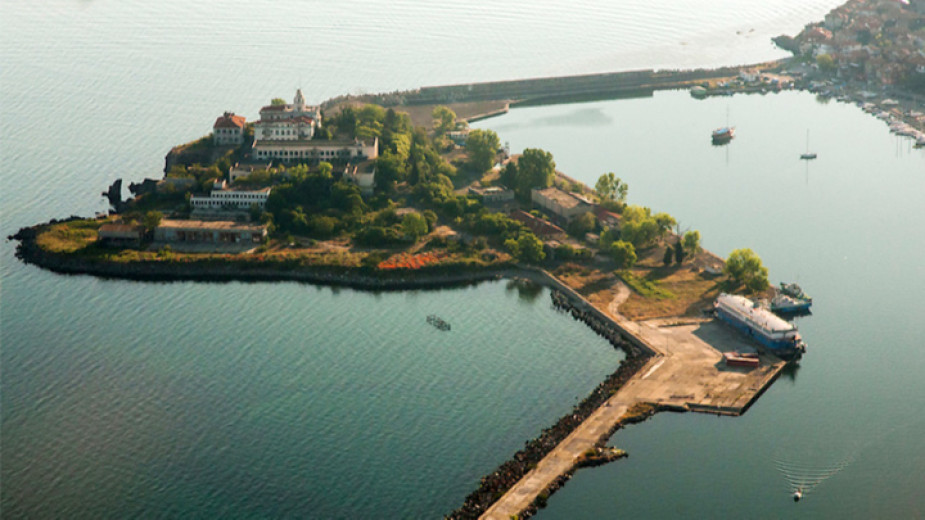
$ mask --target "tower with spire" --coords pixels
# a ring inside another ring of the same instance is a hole
[[[292,104],[264,106],[260,111],[260,120],[255,123],[255,137],[259,140],[308,140],[313,137],[315,128],[321,123],[320,107],[316,105],[307,105],[302,90],[298,88]]]

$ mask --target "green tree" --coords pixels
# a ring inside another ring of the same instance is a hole
[[[682,264],[685,257],[685,250],[680,241],[675,245],[674,251],[676,263],[679,265]]]
[[[602,199],[616,202],[625,203],[628,192],[628,186],[618,177],[612,172],[600,176],[595,186],[595,190]]]
[[[531,189],[536,188],[545,188],[551,186],[554,178],[555,170],[555,164],[552,154],[546,151],[539,149],[527,148],[518,161],[517,167],[518,173],[515,191],[522,201],[529,201],[531,197]]]
[[[827,72],[834,70],[836,66],[835,62],[832,56],[828,54],[821,54],[816,57],[816,62],[820,69]]]
[[[605,250],[609,249],[610,245],[614,242],[621,239],[621,233],[619,229],[615,227],[611,227],[604,230],[601,234],[600,239],[598,244],[601,250]]]
[[[515,188],[518,175],[518,171],[517,164],[513,161],[509,161],[501,170],[499,179],[500,183],[509,188],[513,189]]]
[[[429,209],[423,211],[422,214],[425,219],[427,223],[428,231],[432,231],[435,229],[438,218],[435,212]]]
[[[428,227],[427,221],[423,215],[415,212],[406,214],[402,220],[402,230],[405,235],[413,240],[417,240],[421,236],[427,233]]]
[[[667,245],[663,257],[663,265],[667,266],[671,265],[674,256],[672,248],[670,245]]]
[[[434,108],[432,112],[433,124],[435,130],[438,135],[441,135],[454,129],[455,127],[456,116],[455,112],[446,106],[441,105]]]
[[[330,162],[322,161],[318,165],[318,174],[325,178],[333,179],[333,166]]]
[[[669,232],[673,227],[677,225],[676,220],[671,215],[661,212],[654,215],[653,217],[658,227],[659,236],[663,236]]]
[[[466,145],[466,149],[469,155],[469,162],[473,169],[479,172],[483,172],[491,168],[496,154],[500,146],[500,141],[497,134],[494,131],[477,129],[471,131],[467,138]]]
[[[610,246],[609,250],[610,254],[616,263],[618,269],[627,269],[635,265],[637,258],[635,247],[631,243],[623,241],[615,241]]]
[[[143,226],[147,232],[153,232],[156,227],[160,224],[164,216],[160,211],[149,211],[144,215],[143,222]]]
[[[355,120],[355,137],[359,139],[370,139],[374,137],[381,137],[386,116],[386,110],[380,106],[372,104],[366,104],[358,110],[354,112]]]
[[[271,106],[282,106],[287,104],[285,99],[276,97],[278,98],[274,98],[270,101]]]
[[[518,259],[528,262],[535,263],[542,261],[545,257],[545,253],[543,250],[543,244],[535,234],[531,233],[522,233],[517,240],[519,254]]]
[[[737,284],[742,284],[749,290],[755,292],[765,290],[769,285],[767,268],[763,266],[760,257],[751,250],[747,248],[734,250],[725,263],[724,272],[732,278]]]
[[[405,179],[407,172],[407,167],[405,162],[399,156],[392,152],[387,150],[384,154],[380,155],[376,162],[376,174],[375,178],[376,188],[388,193],[394,190],[395,184]]]
[[[696,230],[689,231],[684,234],[682,240],[683,246],[691,256],[699,253],[702,249],[700,244],[701,238],[700,232]]]
[[[314,235],[324,238],[331,236],[334,232],[339,222],[337,218],[321,215],[313,215],[309,221],[309,226],[313,235]]]
[[[568,226],[568,230],[571,235],[581,238],[586,234],[596,229],[597,225],[597,220],[592,212],[587,212],[574,219]]]

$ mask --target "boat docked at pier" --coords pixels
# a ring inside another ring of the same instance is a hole
[[[802,288],[796,283],[790,283],[780,282],[780,292],[783,294],[799,300],[807,301],[810,304],[812,304],[812,298],[804,292]]]
[[[781,358],[791,358],[800,356],[805,350],[805,344],[797,330],[796,326],[779,317],[766,308],[759,305],[746,297],[722,293],[717,298],[714,304],[715,313],[718,318],[728,323],[745,335],[751,338],[767,348],[772,353]]]
[[[781,314],[797,314],[808,313],[812,304],[811,298],[808,300],[796,298],[782,293],[778,293],[771,299],[769,307],[771,311]]]

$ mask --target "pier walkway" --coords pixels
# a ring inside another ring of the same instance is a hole
[[[712,319],[631,321],[618,314],[618,306],[629,296],[629,289],[620,284],[617,295],[607,309],[593,308],[594,313],[598,318],[605,317],[617,328],[632,336],[632,342],[655,354],[626,384],[554,449],[482,515],[483,519],[507,520],[523,511],[560,476],[572,470],[578,458],[587,450],[606,442],[606,436],[635,403],[651,403],[677,410],[732,415],[741,415],[779,375],[786,363],[773,356],[761,354],[759,368],[726,367],[721,352],[754,347],[749,341]],[[579,309],[592,311],[592,304],[549,274],[552,285],[562,288]]]

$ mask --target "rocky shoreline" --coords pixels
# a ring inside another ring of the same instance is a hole
[[[52,220],[48,223],[21,229],[7,240],[18,240],[15,256],[24,262],[59,274],[96,276],[102,278],[154,282],[194,281],[201,282],[259,282],[290,281],[374,291],[396,291],[418,289],[440,289],[448,287],[474,284],[486,281],[522,277],[538,281],[534,274],[525,268],[510,263],[484,268],[469,268],[464,270],[403,273],[395,271],[376,272],[369,268],[324,266],[305,268],[266,267],[253,262],[213,260],[181,263],[157,261],[139,261],[123,263],[101,261],[68,254],[53,253],[42,250],[36,241],[40,228],[72,219]]]

